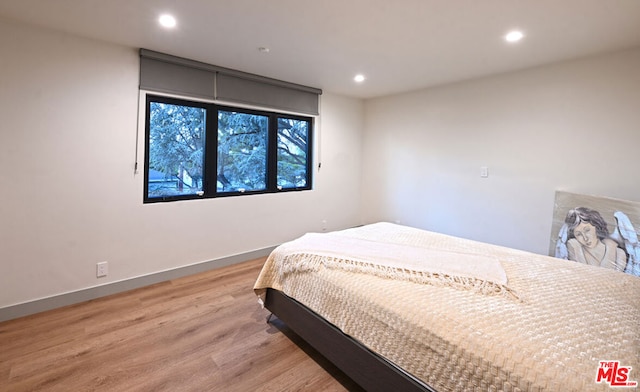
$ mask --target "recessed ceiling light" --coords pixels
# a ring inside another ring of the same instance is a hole
[[[355,82],[361,83],[365,80],[365,76],[361,74],[359,74],[355,76],[354,79]]]
[[[270,52],[270,48],[266,47],[259,47],[258,50],[259,52],[264,53],[268,53]]]
[[[166,14],[164,14],[159,17],[159,23],[164,27],[168,28],[172,28],[176,26],[176,20],[172,15]]]
[[[514,30],[505,35],[504,38],[507,42],[517,42],[521,40],[524,36],[524,34],[520,31]]]

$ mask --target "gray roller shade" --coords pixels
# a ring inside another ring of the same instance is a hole
[[[159,60],[141,57],[140,62],[140,88],[148,90],[186,95],[206,98],[215,99],[215,72],[185,66],[171,63]]]
[[[224,101],[231,103],[249,104],[271,109],[284,110],[313,115],[319,114],[318,106],[319,102],[320,89],[304,86],[229,69],[147,50],[140,49],[140,88],[146,90],[170,93]]]

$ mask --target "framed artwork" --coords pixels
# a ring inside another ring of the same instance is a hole
[[[604,197],[577,194],[560,191],[556,191],[552,229],[549,253],[552,256],[596,266],[613,269],[640,277],[640,244],[638,236],[640,232],[640,202],[627,201]]]

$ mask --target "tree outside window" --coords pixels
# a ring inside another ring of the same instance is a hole
[[[146,131],[145,202],[165,201],[187,199],[311,189],[311,164],[310,160],[312,123],[311,118],[235,108],[163,97],[147,96]]]
[[[203,182],[204,152],[206,113],[203,108],[169,104],[160,102],[151,102],[149,120],[149,172],[148,197],[196,194],[202,190]]]

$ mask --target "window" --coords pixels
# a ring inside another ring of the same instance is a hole
[[[145,202],[165,201],[249,194],[311,189],[311,163],[312,119],[307,117],[229,107],[212,104],[148,95],[146,103],[146,133]]]
[[[218,110],[217,173],[217,192],[225,192],[237,190],[242,191],[262,191],[266,189],[268,180],[267,171],[269,124],[269,117],[265,115],[234,112],[235,111]]]
[[[277,139],[278,139],[277,154],[278,169],[277,184],[280,189],[289,188],[306,187],[308,183],[307,168],[308,162],[307,157],[309,134],[309,121],[296,119],[279,117]]]
[[[159,101],[149,101],[147,120],[148,124],[147,179],[147,198],[161,198],[184,195],[196,195],[203,191],[204,165],[204,149],[207,110],[202,107],[182,105]]]

